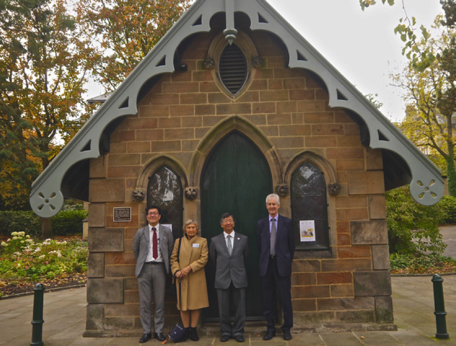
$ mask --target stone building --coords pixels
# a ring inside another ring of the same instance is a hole
[[[134,274],[135,261],[132,250],[132,239],[137,229],[145,224],[145,207],[157,203],[164,211],[162,222],[171,225],[176,238],[182,235],[182,222],[190,217],[199,221],[203,236],[209,239],[220,232],[219,217],[224,212],[231,211],[237,219],[235,230],[249,236],[250,252],[247,314],[250,321],[262,321],[255,229],[256,220],[266,215],[264,199],[268,193],[277,192],[281,197],[281,213],[292,218],[295,224],[297,249],[293,264],[292,287],[295,328],[306,330],[394,329],[384,191],[410,183],[412,196],[423,205],[435,204],[443,195],[443,181],[437,168],[264,0],[197,0],[194,4],[128,77],[34,183],[30,201],[34,211],[42,217],[52,217],[62,208],[64,196],[89,201],[89,247],[87,336],[136,335],[141,334],[137,286]],[[207,269],[211,308],[204,310],[202,324],[218,319],[210,265]],[[173,325],[179,318],[171,294],[167,306],[167,323]]]

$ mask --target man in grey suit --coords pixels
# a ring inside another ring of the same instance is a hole
[[[152,338],[151,305],[152,289],[154,293],[154,337],[161,341],[166,339],[163,334],[164,321],[165,315],[165,296],[166,278],[169,273],[170,267],[170,257],[173,247],[173,236],[170,229],[159,224],[161,216],[160,208],[156,206],[147,207],[146,214],[148,225],[142,228],[137,231],[133,240],[133,251],[137,262],[135,272],[137,278],[138,284],[140,307],[140,317],[143,329],[143,335],[140,340],[140,343],[144,343]]]
[[[248,237],[234,231],[235,222],[231,213],[224,213],[221,217],[220,222],[224,232],[212,238],[210,246],[210,257],[216,269],[214,286],[217,291],[220,323],[220,327],[222,334],[220,341],[225,342],[232,337],[238,342],[244,342],[244,337],[243,337],[246,313],[245,306],[245,298],[247,283],[247,279],[246,266],[248,254]],[[231,326],[230,317],[230,309],[232,305],[234,308],[234,322]]]

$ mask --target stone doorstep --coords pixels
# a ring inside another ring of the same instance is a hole
[[[322,323],[320,324],[308,324],[301,326],[297,326],[293,327],[292,332],[295,333],[324,333],[347,332],[375,331],[398,331],[397,325],[390,323],[379,324],[375,323]]]
[[[367,331],[397,331],[397,325],[388,323],[383,324],[369,323],[307,323],[304,325],[295,325],[292,329],[292,333],[296,334],[301,333],[325,333],[344,332]],[[266,326],[264,323],[252,322],[247,321],[245,327],[245,333],[256,335],[259,334],[264,334],[266,330]],[[218,323],[209,323],[198,329],[203,333],[207,335],[218,335],[220,332],[220,328]],[[279,334],[281,334],[281,325],[277,325],[276,328]]]
[[[107,337],[105,338],[120,337],[133,337],[140,336],[144,333],[142,329],[130,329],[128,330],[88,330],[84,331],[83,336],[84,337],[97,337],[102,338]]]
[[[355,323],[317,323],[313,324],[308,324],[301,326],[296,326],[292,328],[292,334],[309,333],[325,333],[367,331],[397,331],[397,327],[395,324]],[[142,334],[142,329],[133,329],[131,330],[87,330],[83,333],[83,337],[135,337]],[[211,322],[213,323],[207,323],[203,326],[198,327],[198,334],[205,336],[209,336],[220,335],[220,327],[218,323]],[[264,323],[252,322],[247,321],[245,327],[245,333],[256,335],[263,335],[266,330]],[[168,335],[171,329],[165,327],[164,333]],[[279,324],[276,328],[279,334],[281,333]]]

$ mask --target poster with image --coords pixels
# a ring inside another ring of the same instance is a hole
[[[300,220],[300,236],[301,242],[309,242],[314,241],[316,240],[315,235],[315,221],[313,220]]]

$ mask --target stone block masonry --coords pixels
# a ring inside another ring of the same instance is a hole
[[[247,90],[239,95],[231,97],[216,84],[217,73],[202,67],[214,33],[200,34],[182,55],[182,62],[189,66],[187,71],[165,75],[151,88],[138,105],[139,113],[126,118],[112,134],[109,153],[91,161],[90,176],[89,249],[87,329],[86,336],[141,335],[137,284],[134,272],[135,261],[131,247],[135,231],[145,224],[144,210],[148,199],[138,202],[133,199],[132,192],[139,187],[147,194],[147,185],[137,186],[142,174],[158,159],[171,162],[185,184],[199,184],[197,177],[208,153],[201,148],[213,148],[230,120],[230,128],[241,132],[258,145],[265,143],[270,147],[263,153],[270,163],[274,186],[290,183],[291,175],[287,170],[294,159],[303,153],[311,153],[331,168],[340,190],[337,196],[328,195],[328,222],[330,229],[330,249],[324,253],[297,251],[293,264],[292,295],[296,328],[311,325],[346,325],[348,329],[364,329],[369,324],[382,324],[391,329],[392,318],[391,289],[386,218],[385,192],[381,151],[368,149],[361,144],[358,124],[340,108],[329,108],[327,92],[304,70],[286,68],[284,52],[270,34],[256,32],[251,36],[263,60],[263,66],[252,70]],[[193,200],[183,199],[184,206],[183,217],[200,215],[200,194]],[[132,207],[131,222],[114,222],[112,218],[113,207]],[[174,296],[167,296],[167,329],[179,319]],[[289,193],[282,200],[282,212],[291,217]]]

